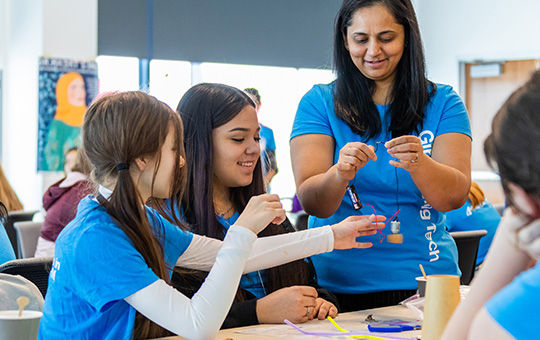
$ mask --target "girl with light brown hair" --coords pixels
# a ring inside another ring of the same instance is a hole
[[[374,234],[382,225],[374,216],[352,218],[328,228],[326,247],[293,257],[291,249],[298,248],[289,235],[257,239],[257,234],[270,223],[280,223],[286,218],[277,195],[264,194],[252,197],[234,225],[230,227],[223,241],[195,235],[184,230],[182,224],[161,201],[166,198],[180,202],[185,185],[185,154],[183,144],[183,130],[181,118],[165,104],[141,92],[126,92],[103,97],[92,104],[85,115],[82,133],[82,149],[90,164],[92,178],[99,188],[95,196],[88,196],[79,203],[77,215],[58,236],[38,337],[44,339],[86,338],[93,339],[130,339],[153,338],[175,333],[187,338],[206,339],[215,337],[230,307],[243,271],[261,269],[333,249],[346,249],[358,246],[357,237]],[[209,277],[190,300],[168,284],[174,265],[210,271]],[[261,254],[260,249],[270,249],[265,243],[282,245]],[[151,202],[155,209],[146,206]]]

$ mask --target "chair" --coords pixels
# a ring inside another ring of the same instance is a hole
[[[30,221],[32,220],[34,215],[37,211],[12,211],[8,213],[7,221],[4,224],[6,231],[14,250],[17,257],[19,253],[18,249],[16,232],[13,225],[15,222]]]
[[[300,213],[299,212],[295,225],[295,229],[298,231],[307,229],[308,225],[308,223],[309,215],[304,212]]]
[[[27,221],[23,222],[18,222],[14,223],[14,227],[16,232],[17,239],[18,251],[17,258],[25,258],[34,257],[36,249],[38,238],[40,234],[41,227],[43,223],[41,222],[32,222]]]
[[[52,265],[52,256],[47,258],[33,258],[12,260],[0,265],[0,273],[16,275],[20,275],[32,282],[37,286],[43,296],[46,294],[48,286],[48,278]]]
[[[487,230],[473,230],[471,231],[451,232],[450,234],[453,238],[456,244],[458,251],[458,261],[459,267],[462,273],[461,280],[461,284],[468,285],[472,280],[474,276],[480,239],[487,234]]]

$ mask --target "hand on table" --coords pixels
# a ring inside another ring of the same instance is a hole
[[[302,323],[307,321],[313,319],[317,304],[318,294],[315,288],[308,286],[292,286],[277,290],[266,296],[257,300],[256,311],[259,323],[282,323],[285,318],[294,323]]]
[[[316,317],[320,320],[324,320],[328,316],[334,318],[337,316],[338,312],[337,307],[332,303],[322,298],[317,298],[316,301],[316,305],[313,311],[310,319],[314,319]]]

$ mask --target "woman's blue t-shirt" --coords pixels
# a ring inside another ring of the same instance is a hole
[[[158,276],[149,268],[144,259],[127,236],[115,223],[102,206],[89,196],[79,202],[77,215],[60,234],[56,242],[54,258],[39,331],[39,339],[131,339],[136,312],[124,299],[158,280]],[[192,239],[193,235],[168,222],[153,209],[147,208],[148,218],[156,234],[162,235],[166,266],[172,270],[178,258],[188,247]]]
[[[540,267],[539,264],[527,271],[522,273],[509,284],[492,297],[485,305],[488,312],[494,320],[516,339],[525,340],[539,339],[540,329],[540,323],[537,322],[538,309],[540,305]]]
[[[490,202],[486,200],[473,209],[470,201],[468,200],[461,208],[445,213],[446,219],[446,226],[449,232],[477,230],[486,230],[487,234],[480,239],[476,265],[481,264],[484,260],[494,237],[496,231],[501,219],[500,215]]]
[[[457,262],[457,250],[453,240],[444,227],[444,216],[427,203],[406,170],[395,168],[388,163],[391,158],[384,147],[375,143],[388,141],[393,138],[388,130],[389,119],[385,119],[389,106],[377,105],[383,124],[383,131],[377,136],[366,141],[363,137],[353,132],[349,126],[334,113],[333,93],[334,83],[326,85],[316,85],[302,98],[297,111],[290,139],[306,134],[324,134],[332,137],[335,141],[334,164],[338,161],[340,149],[348,142],[364,142],[369,145],[377,146],[377,161],[371,161],[359,170],[350,184],[354,184],[360,201],[364,206],[359,212],[354,209],[346,194],[337,211],[329,218],[309,217],[309,228],[338,223],[350,215],[368,215],[374,212],[367,204],[374,206],[377,213],[389,218],[400,208],[399,219],[403,236],[403,244],[379,243],[378,235],[362,237],[363,242],[373,242],[373,247],[366,249],[337,250],[312,257],[320,285],[333,292],[353,294],[416,288],[415,277],[420,275],[418,265],[422,264],[428,274],[460,274]],[[471,135],[468,114],[462,101],[450,86],[437,84],[437,89],[426,106],[423,126],[419,133],[412,133],[421,139],[425,153],[430,156],[434,140],[439,135],[453,132]],[[390,222],[382,232],[390,234]]]
[[[266,295],[265,286],[262,280],[266,280],[265,273],[264,269],[258,271],[249,273],[242,275],[240,282],[240,287],[248,291],[254,295],[258,300]],[[230,218],[226,219],[221,216],[216,216],[218,221],[227,229],[236,222],[239,216],[239,212],[235,212]]]

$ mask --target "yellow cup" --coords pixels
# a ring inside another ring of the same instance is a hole
[[[438,340],[441,336],[450,318],[460,301],[460,280],[459,276],[453,275],[427,275],[426,294],[424,308],[424,316],[422,328],[422,340]]]

